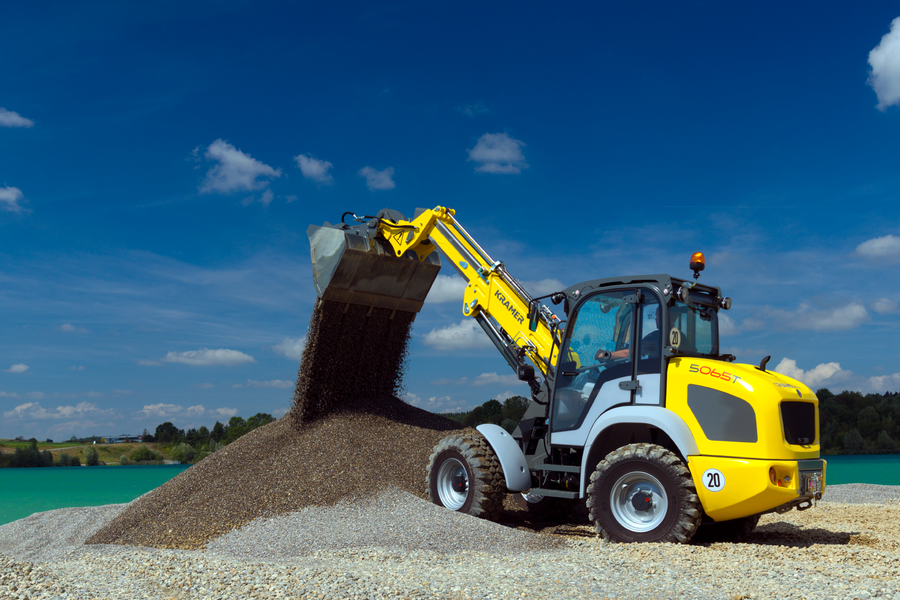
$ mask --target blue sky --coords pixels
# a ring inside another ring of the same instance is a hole
[[[280,416],[289,406],[302,343],[314,300],[306,228],[351,212],[370,214],[386,206],[411,215],[416,207],[449,206],[484,246],[535,293],[546,293],[584,280],[615,275],[664,272],[687,277],[690,253],[703,250],[709,263],[702,279],[735,299],[723,329],[723,346],[747,363],[772,354],[772,366],[813,386],[866,391],[900,391],[900,289],[900,19],[897,3],[643,3],[630,5],[517,3],[296,3],[219,1],[136,3],[102,2],[7,5],[0,28],[0,232],[0,437],[61,437],[139,432],[168,420],[185,429],[264,411]],[[406,400],[433,411],[459,410],[527,391],[472,322],[463,321],[459,279],[445,271],[417,320],[406,380]]]

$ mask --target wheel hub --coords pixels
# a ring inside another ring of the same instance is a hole
[[[620,477],[610,490],[610,506],[614,517],[620,525],[631,531],[639,533],[651,531],[661,524],[665,518],[668,508],[668,499],[663,484],[655,477],[646,472],[634,471]]]
[[[455,458],[448,458],[439,467],[436,483],[437,492],[441,505],[451,510],[460,510],[466,502],[469,489],[469,479],[468,474],[462,462]]]
[[[652,508],[652,501],[653,497],[652,494],[639,490],[631,497],[631,502],[634,509],[639,512],[644,512]]]

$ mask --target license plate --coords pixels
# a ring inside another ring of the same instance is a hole
[[[806,491],[812,493],[817,493],[821,491],[821,475],[817,474],[805,475],[807,485],[806,487]]]

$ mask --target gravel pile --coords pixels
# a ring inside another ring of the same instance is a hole
[[[307,507],[331,505],[343,499],[367,498],[390,486],[420,497],[425,497],[424,472],[432,449],[441,438],[460,427],[458,423],[407,405],[393,396],[399,388],[413,313],[320,302],[312,315],[290,413],[276,422],[253,431],[128,506],[119,516],[88,539],[88,544],[124,544],[187,549],[202,548],[208,541],[258,518],[280,515]]]
[[[253,431],[130,504],[123,512],[89,539],[88,544],[125,544],[172,548],[201,548],[211,539],[260,517],[270,517],[312,506],[327,506],[344,499],[367,497],[381,489],[392,486],[421,497],[425,495],[423,472],[432,448],[448,431],[458,427],[456,423],[409,406],[396,399],[386,398],[374,402],[381,414],[345,412],[337,413],[297,430],[288,417]]]
[[[463,515],[438,510],[429,504],[392,489],[359,504],[339,503],[331,507],[310,509],[264,522],[257,521],[216,540],[205,550],[172,550],[103,545],[73,546],[67,553],[56,547],[44,562],[39,553],[21,555],[29,543],[29,529],[41,532],[33,542],[43,545],[55,525],[59,536],[77,544],[79,526],[96,527],[115,507],[53,511],[28,518],[28,528],[17,522],[0,528],[0,555],[0,598],[134,600],[284,598],[529,598],[705,599],[724,600],[781,598],[795,600],[818,598],[900,600],[900,506],[870,502],[855,504],[821,503],[809,511],[764,515],[755,533],[743,544],[603,544],[587,527],[556,536],[562,547],[541,550],[538,536],[509,537],[518,532]],[[485,537],[483,549],[428,548],[449,533],[460,538]],[[410,531],[390,533],[394,518],[435,527],[437,534],[407,526]],[[324,533],[330,529],[344,530],[356,545],[346,544],[339,535]],[[316,541],[296,529],[311,528],[324,538]],[[842,494],[845,486],[830,486],[827,493]],[[313,544],[306,553],[290,545]],[[490,538],[496,534],[498,540],[492,549]]]
[[[81,549],[84,541],[117,516],[127,505],[123,503],[97,507],[67,508],[37,513],[25,518],[0,526],[0,555],[13,556],[21,561],[46,562],[59,560]]]
[[[466,552],[516,553],[560,547],[561,540],[516,529],[451,511],[395,488],[389,488],[369,498],[349,502],[345,501],[330,507],[312,507],[274,518],[257,520],[212,541],[207,547],[208,552],[250,560],[262,558],[277,558],[303,556],[316,551],[328,551],[367,547],[376,547],[404,551],[426,550],[442,554]]]
[[[841,485],[828,486],[821,502],[830,502],[846,504],[872,503],[877,504],[900,504],[900,486],[879,485],[871,484],[845,484]]]

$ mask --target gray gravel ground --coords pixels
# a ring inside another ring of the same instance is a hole
[[[213,541],[205,550],[170,550],[120,545],[82,545],[82,541],[121,511],[125,505],[60,510],[41,513],[0,527],[0,599],[51,599],[338,598],[708,598],[728,600],[750,598],[900,598],[900,487],[850,485],[828,487],[829,500],[808,511],[764,516],[752,537],[742,544],[610,544],[600,542],[585,525],[561,529],[552,538],[443,511],[410,494],[392,489],[366,500],[308,509],[275,518],[258,520]]]

